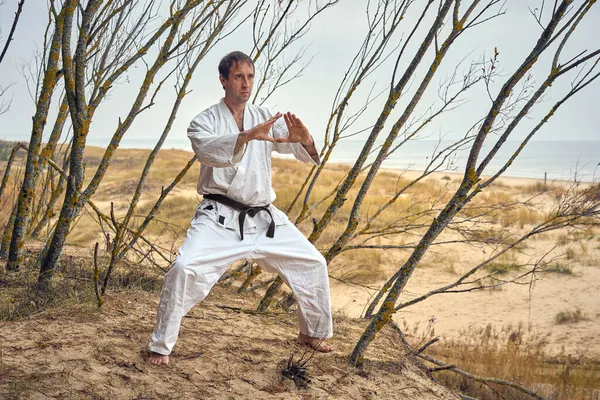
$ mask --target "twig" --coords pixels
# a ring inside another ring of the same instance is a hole
[[[100,268],[99,270],[98,262],[97,257],[98,259],[98,252],[99,244],[97,241],[94,248],[94,273],[93,278],[94,288],[96,296],[98,307],[99,308],[103,305],[103,300],[99,290]]]
[[[25,0],[21,0],[18,4],[17,10],[15,13],[15,15],[11,29],[2,53],[0,55],[0,64],[4,58],[10,44],[12,42],[14,33],[24,4]]]
[[[439,337],[437,337],[432,339],[419,348],[416,352],[417,354],[421,353],[425,350],[430,346],[435,343],[439,341]]]

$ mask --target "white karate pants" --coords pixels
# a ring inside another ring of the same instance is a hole
[[[254,259],[264,268],[278,273],[291,288],[298,305],[299,332],[312,337],[327,338],[333,336],[330,294],[326,261],[320,253],[290,221],[276,227],[274,238],[267,238],[266,228],[244,233],[244,241],[240,240],[240,233],[219,225],[207,215],[197,214],[193,221],[177,257],[165,277],[159,304],[155,327],[149,346],[150,351],[165,355],[170,354],[176,342],[182,319],[194,305],[205,298],[213,286],[233,262],[243,259]]]

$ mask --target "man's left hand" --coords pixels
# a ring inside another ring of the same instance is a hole
[[[310,146],[314,143],[312,137],[309,132],[307,127],[302,123],[302,121],[293,114],[288,112],[283,115],[287,126],[288,132],[288,137],[284,138],[280,138],[276,139],[276,142],[283,143],[300,143],[306,146]]]

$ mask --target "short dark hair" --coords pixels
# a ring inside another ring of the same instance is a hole
[[[219,74],[223,76],[224,79],[228,79],[231,67],[239,63],[244,62],[250,64],[254,68],[254,64],[252,60],[249,56],[244,53],[240,51],[233,51],[228,54],[222,58],[218,66]]]

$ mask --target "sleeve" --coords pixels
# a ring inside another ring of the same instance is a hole
[[[320,165],[321,160],[319,154],[320,150],[315,142],[315,147],[317,150],[317,154],[316,159],[312,158],[308,152],[301,143],[279,143],[275,142],[273,145],[273,151],[283,154],[293,154],[297,160],[307,163],[311,163],[315,165]],[[277,120],[273,126],[272,131],[273,136],[275,139],[288,136],[287,126],[283,117],[282,117]],[[268,112],[268,118],[274,115],[269,109]]]
[[[242,158],[246,150],[246,143],[238,151],[234,153],[235,146],[240,132],[234,133],[226,133],[218,134],[215,130],[214,116],[207,112],[203,112],[194,118],[191,122],[187,130],[187,135],[191,142],[194,151],[200,163],[210,167],[229,167],[238,163]]]

